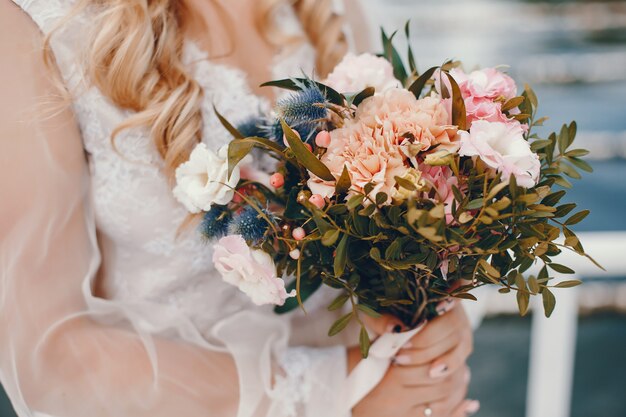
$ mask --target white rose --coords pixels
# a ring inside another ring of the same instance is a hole
[[[359,55],[348,53],[328,76],[324,83],[325,84],[341,93],[357,93],[368,87],[374,87],[377,93],[381,93],[392,88],[402,88],[401,83],[393,76],[393,67],[386,59],[370,54],[366,53]]]
[[[502,181],[508,181],[511,175],[515,176],[518,186],[530,188],[536,185],[539,177],[541,164],[537,155],[531,150],[530,145],[523,137],[523,130],[519,123],[506,123],[478,120],[473,122],[470,132],[460,131],[461,139],[459,154],[463,156],[477,156],[487,165],[497,171],[502,173]]]
[[[204,143],[199,143],[192,152],[188,161],[180,165],[175,171],[176,185],[173,191],[175,197],[192,213],[197,213],[210,210],[211,206],[215,204],[222,205],[229,203],[234,195],[234,190],[240,178],[239,166],[235,167],[229,180],[228,177],[228,146],[221,147],[217,154],[207,148]]]
[[[222,238],[214,245],[213,263],[222,276],[224,281],[239,288],[243,292],[257,305],[271,304],[276,305],[283,305],[286,299],[296,295],[295,289],[287,294],[284,281],[276,276],[276,267],[270,255],[260,250],[251,249],[241,235],[230,235]]]

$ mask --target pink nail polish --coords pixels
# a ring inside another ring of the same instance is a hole
[[[476,400],[470,400],[472,401],[468,401],[465,407],[465,411],[467,415],[472,415],[478,412],[480,408],[480,402]]]
[[[409,349],[413,347],[413,345],[411,341],[409,341],[405,343],[402,347],[402,349]]]
[[[396,364],[401,365],[410,365],[411,363],[411,357],[408,355],[397,355],[394,360]]]
[[[447,373],[448,369],[447,365],[443,364],[439,364],[439,365],[432,367],[429,372],[429,376],[432,378],[439,378],[443,376]]]
[[[445,314],[453,309],[456,303],[456,300],[450,299],[446,299],[438,304],[436,308],[437,313],[441,316]]]

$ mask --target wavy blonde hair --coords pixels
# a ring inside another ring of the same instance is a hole
[[[88,6],[97,11],[85,58],[85,65],[88,81],[121,108],[130,109],[136,112],[114,130],[112,141],[121,130],[136,127],[146,127],[165,162],[166,172],[170,178],[178,165],[186,160],[191,150],[200,139],[202,124],[200,104],[203,92],[200,86],[187,71],[182,61],[184,41],[184,16],[188,11],[181,0],[82,0],[74,12]],[[347,50],[346,40],[342,31],[343,19],[331,11],[331,0],[292,0],[292,5],[301,23],[307,38],[316,49],[316,70],[318,75],[325,75],[338,61]],[[286,0],[258,0],[255,4],[255,19],[259,32],[272,44],[278,46],[304,40],[286,36],[273,23],[272,12]],[[49,35],[45,41],[47,62],[52,63]]]

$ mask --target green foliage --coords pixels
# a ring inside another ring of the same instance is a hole
[[[533,131],[546,120],[537,116],[538,100],[533,90],[526,85],[523,93],[502,103],[502,111],[528,125],[525,138],[539,158],[541,169],[538,184],[528,189],[519,186],[514,175],[506,183],[478,159],[452,155],[448,164],[459,181],[452,189],[453,200],[448,207],[435,202],[424,193],[420,184],[405,178],[395,177],[397,187],[411,192],[413,197],[399,201],[388,193],[375,192],[377,184],[371,183],[355,189],[346,166],[338,179],[319,159],[327,150],[318,148],[311,151],[285,122],[281,122],[289,145],[287,149],[261,138],[244,138],[222,116],[218,117],[235,138],[229,148],[229,165],[234,166],[255,147],[270,153],[279,160],[279,169],[290,183],[281,189],[268,191],[258,186],[259,202],[282,205],[283,211],[278,216],[278,228],[260,246],[275,258],[279,275],[296,276],[289,286],[298,290],[298,300],[290,299],[276,312],[285,313],[296,308],[323,284],[338,289],[338,295],[327,308],[342,314],[329,330],[331,336],[340,332],[353,322],[361,327],[359,343],[363,356],[367,356],[371,342],[362,321],[363,316],[395,315],[409,327],[436,316],[436,305],[448,297],[475,300],[472,289],[484,285],[494,285],[503,293],[515,293],[520,313],[527,314],[531,296],[541,296],[546,316],[553,313],[556,303],[552,288],[570,288],[581,283],[575,280],[566,280],[553,284],[554,275],[575,273],[568,266],[553,262],[563,250],[570,250],[589,258],[571,227],[584,220],[589,210],[576,210],[576,203],[567,202],[567,188],[592,167],[582,158],[589,152],[574,146],[577,127],[575,121],[542,138]],[[459,87],[448,72],[460,63],[450,61],[419,74],[412,51],[408,51],[408,72],[393,44],[395,33],[389,36],[382,30],[383,56],[391,62],[396,77],[418,98],[433,91],[436,70],[449,79],[450,92],[442,83],[441,93],[452,100],[452,121],[460,129],[468,129],[465,104]],[[354,117],[355,108],[376,92],[371,87],[346,98],[330,88],[318,83],[331,104],[327,104],[332,113],[329,130]],[[336,192],[321,209],[308,202],[312,192],[308,187],[309,171],[333,186]],[[263,84],[294,90],[300,89],[305,79],[277,80]],[[297,242],[290,234],[296,226],[306,229],[305,239]],[[541,266],[538,275],[525,278],[524,273],[537,263]],[[295,260],[290,254],[297,248],[302,253]],[[444,264],[448,267],[446,275],[441,271]],[[520,113],[511,115],[512,109],[519,109]],[[408,23],[404,33],[409,36]]]

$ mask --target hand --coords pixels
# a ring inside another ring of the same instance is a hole
[[[397,355],[387,374],[378,386],[352,410],[355,417],[382,417],[386,416],[411,417],[426,415],[425,409],[431,408],[433,417],[465,417],[478,411],[479,405],[477,401],[464,400],[469,382],[469,371],[464,363],[472,350],[472,331],[462,306],[457,307],[454,301],[440,303],[439,310],[441,315],[427,324]],[[390,316],[386,316],[379,320],[368,320],[368,325],[372,331],[379,334],[394,329],[398,331],[402,329],[398,320]],[[355,366],[358,360],[358,351],[349,353],[351,366]]]

